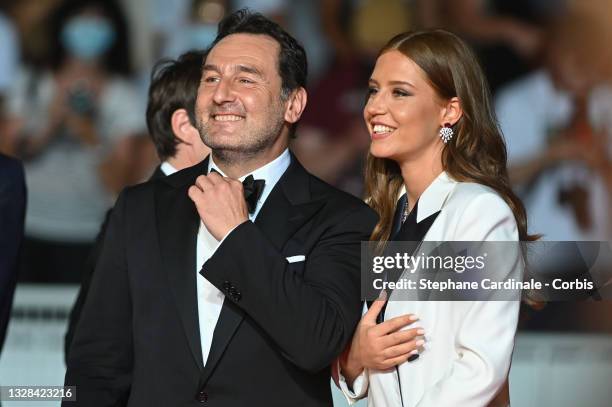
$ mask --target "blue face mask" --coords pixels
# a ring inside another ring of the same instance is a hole
[[[116,34],[114,29],[110,22],[102,18],[85,16],[79,16],[69,20],[62,30],[61,37],[62,44],[70,54],[78,58],[86,60],[93,60],[103,55],[113,44],[115,40]]]

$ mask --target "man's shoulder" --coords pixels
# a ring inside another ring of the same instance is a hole
[[[11,176],[23,176],[23,167],[22,163],[18,159],[14,158],[1,154],[0,155],[0,169],[3,173],[8,174]]]
[[[5,155],[0,154],[0,190],[5,190],[5,192],[13,191],[14,192],[16,188],[20,188],[25,189],[25,177],[22,162],[16,159]]]
[[[187,187],[193,184],[198,175],[202,175],[202,163],[183,169],[173,174],[166,176],[157,169],[151,177],[147,181],[128,187],[124,191],[124,195],[138,195],[151,193],[156,190],[162,188],[182,188]]]
[[[188,187],[194,184],[196,179],[200,175],[205,175],[208,167],[207,160],[206,159],[197,164],[180,170],[168,176],[156,177],[152,177],[153,185],[158,186],[168,186],[176,188],[181,188]]]
[[[354,214],[360,216],[365,216],[372,219],[378,219],[375,211],[371,208],[361,199],[356,197],[329,184],[313,175],[308,173],[310,184],[311,200],[320,200],[325,201],[328,211],[340,214]]]

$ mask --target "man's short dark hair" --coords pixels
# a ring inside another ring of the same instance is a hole
[[[167,59],[162,59],[154,66],[151,79],[146,115],[147,126],[159,157],[163,161],[176,154],[176,146],[180,141],[173,133],[171,122],[172,115],[178,109],[186,109],[191,123],[194,127],[196,123],[195,104],[201,76],[201,69],[203,61],[206,55],[206,51],[188,51],[180,56],[177,60]]]
[[[276,41],[280,47],[280,51],[278,57],[278,68],[282,83],[282,96],[286,99],[292,91],[300,87],[306,88],[307,76],[307,60],[305,51],[301,44],[276,23],[268,19],[261,14],[251,12],[247,9],[241,9],[229,15],[219,23],[217,36],[209,48],[213,47],[224,38],[233,34],[252,34],[267,35]]]

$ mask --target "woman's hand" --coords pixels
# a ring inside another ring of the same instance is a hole
[[[422,328],[417,327],[406,330],[400,330],[405,326],[409,325],[419,319],[414,315],[408,314],[377,324],[376,320],[387,299],[383,298],[374,302],[358,324],[349,349],[341,356],[340,361],[343,376],[347,379],[349,385],[366,368],[378,370],[387,370],[404,362],[411,356],[419,353],[418,348],[425,344],[422,337],[425,333]]]

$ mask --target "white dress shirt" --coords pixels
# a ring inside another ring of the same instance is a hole
[[[210,351],[214,330],[220,314],[225,295],[199,273],[203,265],[214,253],[225,238],[218,242],[210,233],[201,221],[197,239],[196,269],[197,279],[197,292],[198,314],[203,361],[205,366]],[[256,179],[262,179],[266,182],[253,214],[249,214],[249,220],[254,221],[270,193],[290,164],[291,159],[288,148],[281,155],[271,162],[247,175],[243,176],[238,180],[243,181],[248,175],[252,175]],[[213,169],[225,177],[225,175],[214,162],[210,155],[208,173]]]
[[[406,407],[445,407],[449,406],[480,407],[487,405],[505,382],[509,370],[518,318],[520,301],[413,301],[393,300],[396,293],[392,292],[384,317],[385,321],[411,312],[419,317],[419,321],[402,329],[418,326],[425,330],[425,344],[419,358],[412,362],[406,362],[388,371],[366,370],[358,377],[350,389],[340,371],[340,387],[350,404],[367,395],[369,407],[401,406]],[[417,223],[433,214],[440,211],[423,240],[436,242],[453,241],[518,241],[518,230],[512,210],[495,191],[483,185],[455,181],[443,171],[420,196],[417,211]],[[510,271],[522,265],[518,256],[515,264],[504,264]]]

